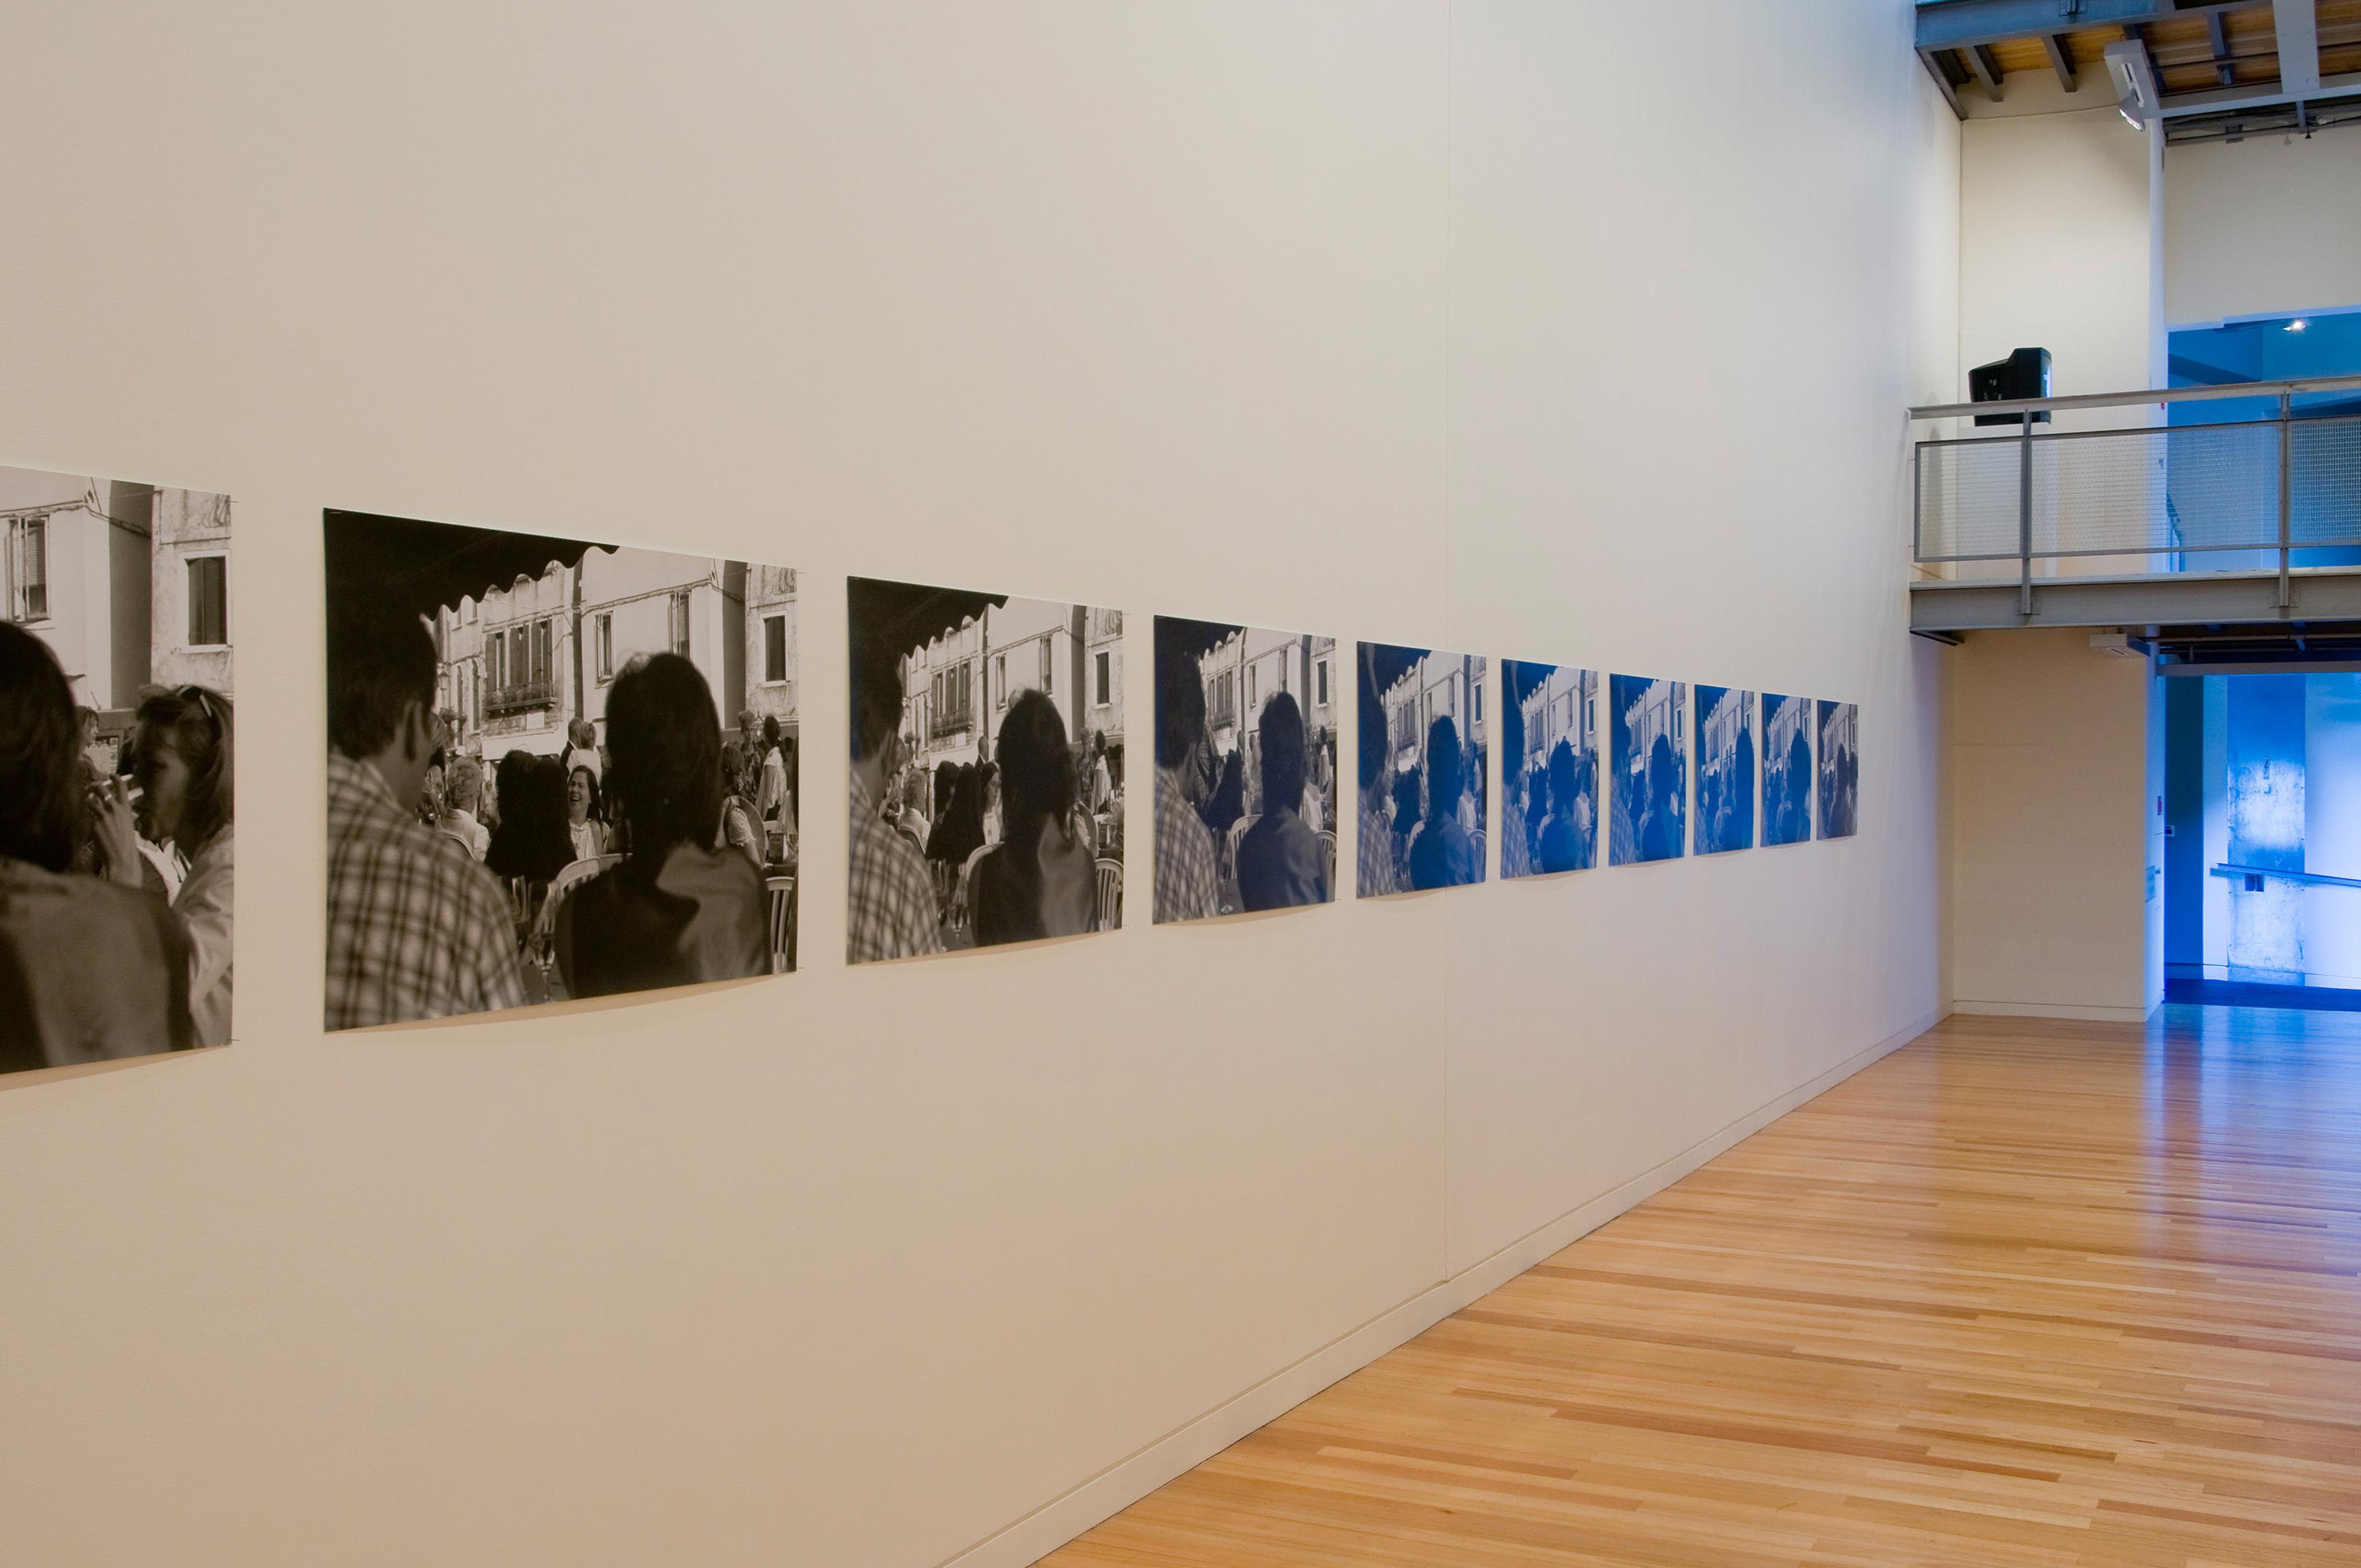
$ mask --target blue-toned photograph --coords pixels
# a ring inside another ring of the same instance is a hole
[[[1356,886],[1359,896],[1370,897],[1479,883],[1486,875],[1487,659],[1468,655],[1362,641],[1358,646],[1358,777],[1360,782]]]
[[[1774,846],[1810,841],[1812,835],[1812,795],[1815,785],[1812,747],[1812,702],[1809,698],[1764,693],[1762,698],[1763,759],[1763,844]]]
[[[1341,674],[1334,639],[1161,615],[1155,620],[1156,724],[1154,920],[1159,924],[1333,902],[1336,865],[1336,732],[1341,711]]]
[[[1621,865],[1683,857],[1686,844],[1687,692],[1685,683],[1618,674],[1610,678],[1611,763],[1614,780],[1609,864]]]
[[[1695,689],[1698,753],[1696,853],[1721,853],[1753,848],[1755,841],[1755,792],[1757,751],[1754,729],[1754,694],[1735,688],[1701,685]]]
[[[1858,828],[1857,705],[1822,700],[1817,704],[1819,737],[1818,781],[1819,836],[1823,839],[1853,836]]]
[[[1565,665],[1503,661],[1503,799],[1501,817],[1501,875],[1510,878],[1591,869],[1598,863],[1598,672]]]

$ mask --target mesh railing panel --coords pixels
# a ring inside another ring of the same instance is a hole
[[[2290,429],[2290,539],[2301,546],[2361,544],[2361,417],[2293,422]]]
[[[2036,435],[2032,444],[2031,554],[2037,559],[2080,555],[2201,553],[2279,547],[2280,426],[2269,422],[2158,427],[2070,435]],[[2014,558],[2019,554],[2019,440],[2002,438],[1919,447],[1916,558],[1924,563]],[[2290,452],[2290,543],[2299,546],[2361,545],[2361,417],[2293,422]]]

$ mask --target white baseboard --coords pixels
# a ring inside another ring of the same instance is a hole
[[[1941,1008],[1624,1183],[1576,1207],[1444,1282],[1429,1288],[1140,1450],[942,1564],[940,1568],[1024,1568],[1344,1377],[1356,1371],[1689,1173],[1768,1124],[1923,1034],[1951,1010]]]
[[[1950,1012],[1967,1015],[2037,1018],[2047,1017],[2082,1021],[2144,1023],[2150,1014],[2147,1008],[2079,1005],[2058,1003],[2026,1003],[1961,1000],[1952,1003]]]

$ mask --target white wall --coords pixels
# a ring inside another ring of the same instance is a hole
[[[2169,148],[2164,160],[2165,309],[2174,325],[2206,324],[2231,317],[2361,306],[2361,131],[2327,131],[2311,138],[2258,137],[2235,144],[2190,144]]]
[[[1879,0],[1626,8],[1380,0],[1114,7],[1086,4],[332,8],[235,7],[44,8],[14,19],[12,134],[0,151],[16,227],[90,243],[0,247],[12,374],[0,383],[0,461],[227,489],[239,506],[241,1043],[227,1050],[0,1091],[0,1234],[13,1330],[0,1380],[0,1508],[16,1560],[76,1564],[1021,1563],[1601,1218],[1938,1010],[1937,652],[1902,632],[1905,405],[1953,386],[1957,130],[1908,50],[1906,7]],[[320,1033],[321,507],[533,527],[800,567],[806,854],[841,864],[844,574],[921,578],[1157,610],[1850,697],[1863,704],[1862,836],[1850,841],[1179,930],[1151,930],[1142,874],[1122,935],[958,960],[842,969],[839,881],[814,874],[799,976],[652,1003],[327,1040]],[[685,473],[726,502],[683,506]]]
[[[2151,947],[2160,956],[2160,931],[2152,932],[2146,866],[2161,839],[2151,839],[2149,662],[2095,651],[2082,630],[2023,630],[1976,634],[1949,655],[1951,993],[1959,1011],[2138,1020],[2149,1012]]]
[[[2113,392],[2160,385],[2162,304],[2158,280],[2161,252],[2154,191],[2158,155],[2151,135],[2132,129],[2112,107],[2030,115],[1971,119],[1962,126],[1960,351],[1965,367],[2003,357],[2016,346],[2047,346],[2053,355],[2053,391],[2059,395]]]

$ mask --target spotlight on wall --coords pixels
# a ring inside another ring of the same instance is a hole
[[[2287,323],[2285,330],[2291,333],[2302,333],[2308,329],[2308,320],[2298,318]]]
[[[2107,46],[2103,58],[2118,96],[2118,108],[2124,118],[2136,129],[2145,129],[2160,109],[2161,98],[2145,45],[2136,40],[2125,39]]]

